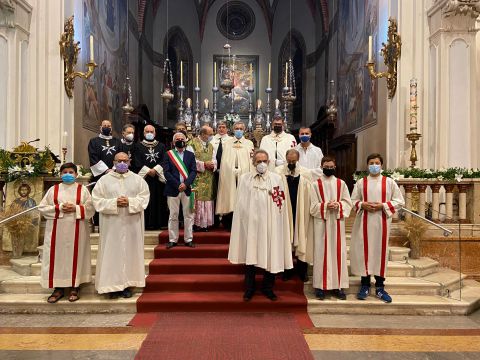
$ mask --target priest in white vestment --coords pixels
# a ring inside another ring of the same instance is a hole
[[[296,144],[297,145],[295,137],[291,134],[286,133],[284,130],[285,128],[284,120],[281,116],[277,116],[273,118],[272,125],[273,130],[271,134],[264,136],[260,144],[260,148],[266,151],[269,155],[270,162],[269,166],[269,170],[274,171],[275,167],[283,165],[286,161],[286,152],[291,148],[295,148]]]
[[[216,210],[216,215],[222,215],[222,222],[227,229],[231,229],[232,213],[235,207],[237,195],[237,184],[240,176],[253,170],[251,158],[254,148],[253,142],[244,137],[245,125],[242,121],[234,124],[234,138],[228,141],[223,145],[222,164],[220,171],[218,191],[217,195]]]
[[[100,214],[100,236],[97,260],[95,286],[99,294],[109,293],[111,298],[122,296],[127,298],[133,296],[130,287],[145,287],[144,242],[144,212],[149,202],[150,195],[148,185],[142,177],[128,170],[130,162],[128,155],[122,152],[115,155],[115,171],[107,174],[98,181],[93,191],[92,196],[95,208]]]
[[[278,298],[273,291],[276,274],[293,267],[292,260],[291,246],[289,237],[290,233],[284,187],[281,176],[272,172],[268,171],[268,153],[261,149],[256,151],[253,158],[255,170],[245,174],[240,177],[237,194],[237,199],[233,219],[228,258],[231,263],[238,264],[246,264],[245,280],[246,290],[244,294],[244,301],[250,301],[255,293],[255,276],[257,267],[265,270],[261,291],[268,298],[273,301]]]
[[[308,263],[313,263],[313,219],[310,214],[310,190],[312,179],[311,171],[299,165],[299,152],[295,149],[289,149],[286,154],[286,159],[287,163],[276,168],[275,172],[282,176],[287,204],[290,233],[290,239],[294,253],[297,258],[293,271],[285,271],[282,277],[284,281],[289,280],[295,273],[304,282],[308,282],[308,277],[307,273],[308,267]]]
[[[349,276],[348,271],[345,226],[345,220],[350,214],[352,204],[348,188],[344,181],[334,176],[336,164],[334,157],[324,157],[321,162],[323,173],[311,186],[311,213],[315,218],[314,223],[315,243],[313,277],[313,285],[317,299],[325,300],[325,290],[333,290],[333,295],[340,300],[346,300],[344,289],[349,287]]]
[[[87,283],[91,281],[91,257],[89,221],[95,212],[89,191],[85,186],[75,183],[77,175],[77,166],[72,163],[64,163],[60,169],[62,183],[55,185],[49,189],[39,205],[39,210],[46,220],[45,235],[44,239],[41,274],[41,287],[46,288],[54,288],[54,293],[46,300],[50,303],[54,303],[64,296],[64,288],[70,287],[71,291],[68,300],[72,302],[79,299],[79,288],[82,283]]]
[[[363,300],[367,298],[370,292],[370,276],[374,275],[376,282],[376,296],[385,302],[389,303],[393,300],[385,290],[384,285],[388,262],[388,243],[391,224],[393,214],[404,206],[404,199],[398,186],[393,179],[382,176],[381,172],[383,161],[381,154],[371,154],[366,158],[369,171],[368,176],[356,182],[351,198],[355,210],[357,214],[352,231],[350,254],[351,270],[352,274],[361,276],[361,288],[357,295],[358,300]]]

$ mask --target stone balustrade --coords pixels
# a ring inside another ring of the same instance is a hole
[[[460,181],[450,181],[430,179],[419,179],[406,178],[397,180],[398,185],[401,187],[405,197],[405,207],[438,223],[457,223],[480,224],[480,179],[463,179]]]

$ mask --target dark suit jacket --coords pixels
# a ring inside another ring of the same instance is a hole
[[[179,195],[178,187],[180,186],[180,175],[174,163],[170,159],[169,154],[165,154],[163,166],[164,171],[164,175],[167,181],[164,192],[165,196],[175,197]],[[183,161],[188,170],[189,174],[187,179],[183,182],[187,187],[185,193],[188,197],[191,192],[191,186],[195,179],[196,175],[196,162],[194,153],[184,150],[184,154]]]

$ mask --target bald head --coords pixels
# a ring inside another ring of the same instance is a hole
[[[116,154],[114,158],[114,161],[118,163],[119,162],[123,162],[128,163],[129,161],[129,155],[124,152],[120,152]]]
[[[199,135],[202,141],[206,142],[212,135],[213,137],[213,130],[210,126],[206,125],[203,125],[200,130]]]

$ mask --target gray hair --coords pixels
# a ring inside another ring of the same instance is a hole
[[[290,148],[292,149],[287,150],[286,154],[286,158],[289,154],[296,154],[298,160],[300,158],[300,154],[298,150],[294,148]]]
[[[256,157],[259,154],[265,154],[267,156],[267,160],[269,160],[269,155],[267,151],[262,149],[256,149],[254,153],[252,158],[252,162],[255,163]]]
[[[239,122],[235,122],[233,125],[233,127],[234,129],[236,125],[242,125],[244,130],[246,127],[245,123],[242,121],[237,121]]]
[[[181,135],[182,136],[186,138],[185,134],[181,132],[176,132],[173,136],[173,142],[175,142],[177,137]]]
[[[228,127],[228,125],[226,121],[222,120],[221,120],[217,122],[217,129],[220,125],[224,125]]]
[[[124,125],[122,129],[122,131],[125,131],[129,128],[131,128],[135,130],[135,126],[132,124],[128,123]]]

